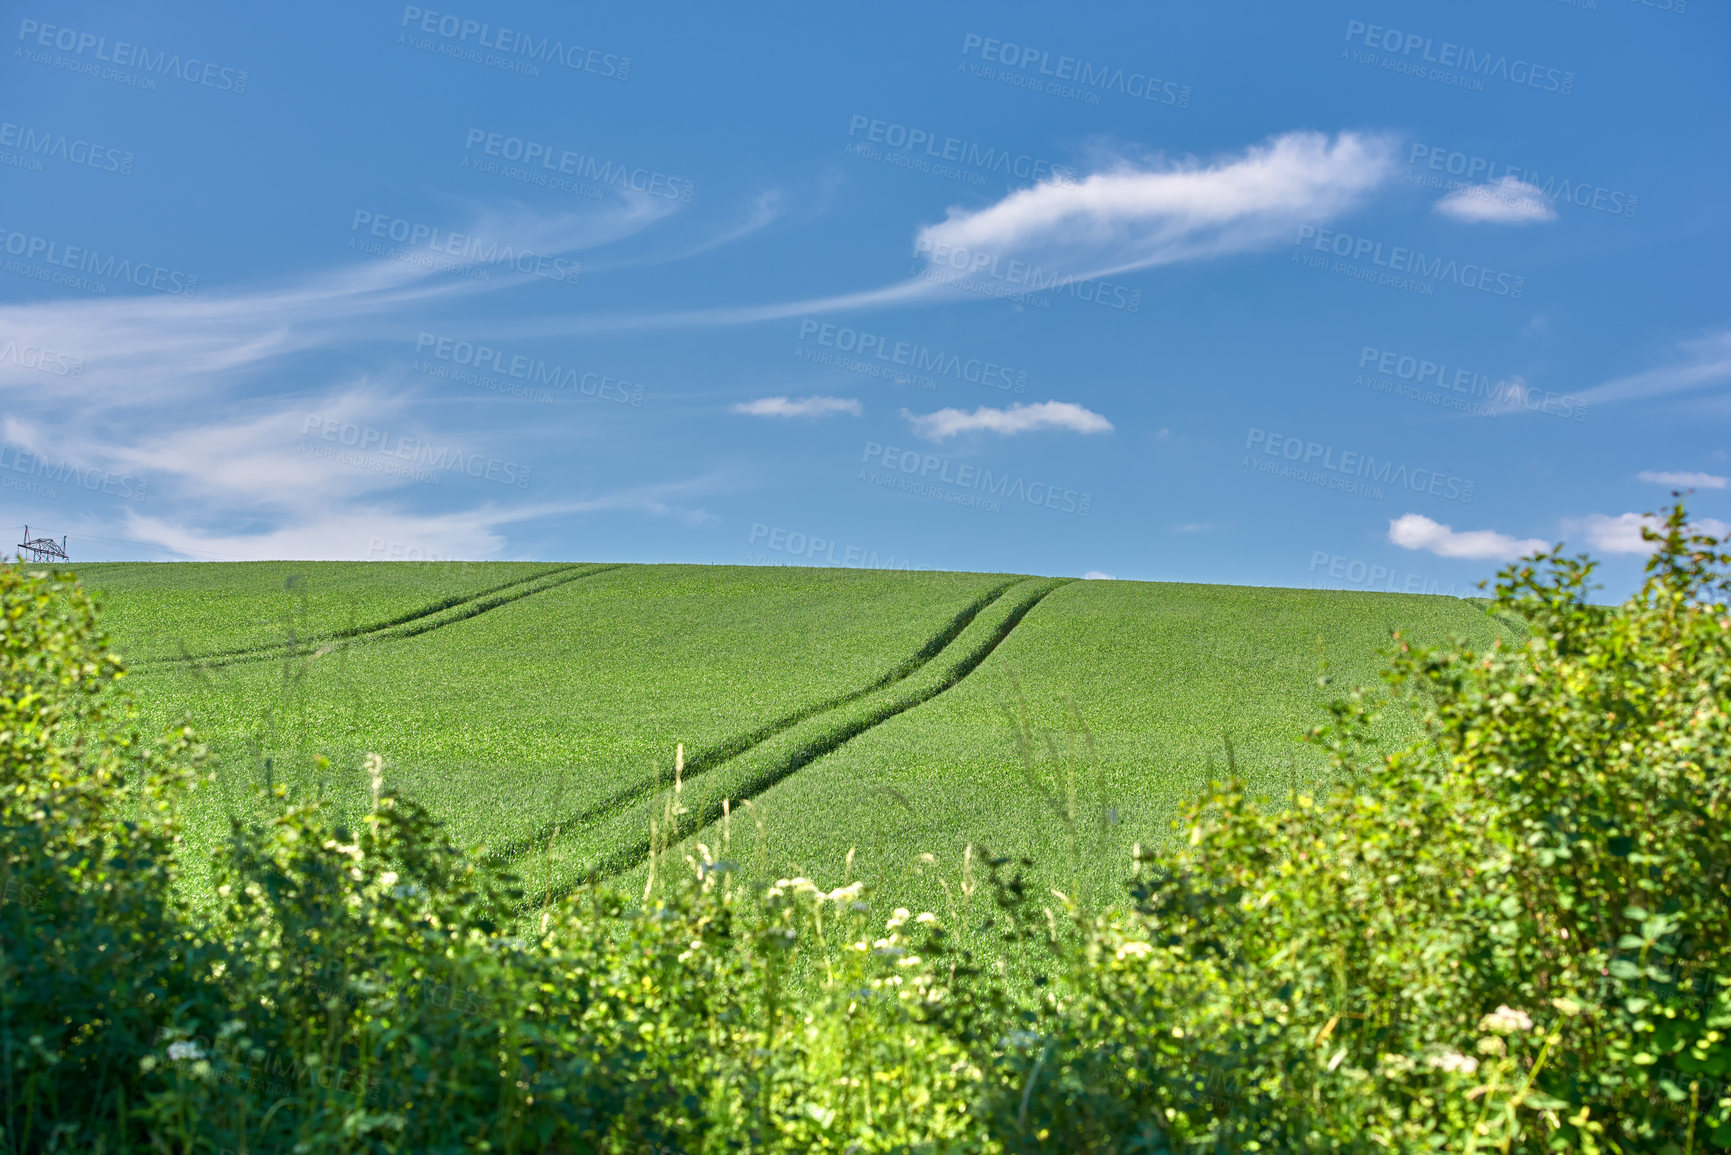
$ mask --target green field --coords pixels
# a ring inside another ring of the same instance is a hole
[[[1131,842],[1162,839],[1177,805],[1233,756],[1247,780],[1271,791],[1316,775],[1322,760],[1297,738],[1322,718],[1324,662],[1339,687],[1374,682],[1391,629],[1428,642],[1456,633],[1483,645],[1502,628],[1471,601],[1423,596],[1021,577],[822,569],[527,563],[109,564],[83,566],[151,728],[190,715],[215,754],[216,782],[192,804],[192,837],[211,841],[253,803],[253,785],[281,781],[358,812],[368,798],[360,758],[381,753],[388,780],[447,820],[459,840],[513,861],[534,890],[643,871],[652,822],[671,814],[674,746],[686,748],[675,832],[716,845],[725,798],[737,856],[762,869],[838,881],[851,849],[858,873],[911,900],[937,901],[936,882],[911,875],[920,853],[936,854],[953,879],[966,845],[1031,855],[1055,886],[1101,886],[1122,874]],[[1034,747],[1026,758],[1011,715],[1026,710]],[[1395,715],[1384,724],[1392,738],[1412,725]]]

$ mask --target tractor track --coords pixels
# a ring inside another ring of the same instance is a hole
[[[1000,591],[988,606],[1005,599],[1010,603],[1001,621],[981,623],[983,633],[947,662],[940,660],[968,630],[959,630],[939,654],[921,663],[919,670],[938,665],[938,677],[911,687],[894,682],[853,695],[826,713],[842,711],[843,717],[820,729],[826,712],[809,713],[815,732],[801,735],[796,724],[711,769],[723,779],[719,788],[706,791],[706,799],[676,815],[674,824],[658,840],[665,846],[675,845],[720,821],[727,805],[753,799],[862,734],[948,691],[979,667],[1042,600],[1072,579],[1023,579]],[[576,829],[559,830],[560,835],[583,834],[608,824],[609,816],[618,824],[634,823],[641,833],[575,870],[569,880],[535,896],[536,903],[552,900],[582,887],[632,870],[648,860],[652,847],[647,831],[650,816],[634,805],[653,795],[661,795],[664,806],[671,795],[663,778],[660,790],[634,788],[585,811],[592,820]],[[515,848],[517,857],[535,844],[525,838]],[[1002,596],[1024,585],[1028,588],[1007,599]],[[884,696],[877,703],[866,702],[874,693]],[[611,804],[615,814],[602,813]]]
[[[459,622],[558,586],[620,568],[618,564],[597,565],[575,563],[556,567],[470,594],[441,600],[380,623],[324,633],[280,643],[201,654],[183,654],[174,658],[140,659],[129,666],[141,673],[176,667],[214,669],[244,663],[319,656],[362,644],[413,637]]]
[[[846,705],[912,676],[945,650],[977,617],[1023,579],[1016,579],[993,586],[963,608],[919,650],[872,683],[800,709],[707,749],[694,751],[684,764],[684,780],[688,782],[776,737],[804,721]],[[575,813],[544,821],[528,834],[501,845],[489,857],[511,860],[544,843],[555,831],[574,832],[587,828],[615,811],[671,785],[671,777],[657,772],[643,777]]]

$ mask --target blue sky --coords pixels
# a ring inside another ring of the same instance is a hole
[[[1731,15],[1700,0],[1504,0],[1447,4],[1354,0],[1345,4],[955,5],[757,6],[751,14],[694,7],[292,5],[223,12],[162,4],[10,6],[0,104],[0,504],[13,533],[68,535],[74,559],[494,558],[870,565],[1461,593],[1536,542],[1591,549],[1613,594],[1640,572],[1639,518],[1681,485],[1709,529],[1731,521],[1731,295],[1726,291]]]

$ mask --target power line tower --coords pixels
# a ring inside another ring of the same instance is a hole
[[[24,528],[24,539],[17,547],[22,555],[33,561],[43,562],[58,560],[69,560],[65,549],[65,535],[58,544],[51,538],[46,537],[31,539],[27,524]]]

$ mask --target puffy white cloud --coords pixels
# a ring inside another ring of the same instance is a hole
[[[1115,576],[1098,570],[1091,570],[1082,575],[1082,580],[1117,580]]]
[[[732,411],[748,415],[768,417],[823,417],[838,414],[847,414],[855,417],[862,415],[862,406],[858,400],[824,396],[816,396],[794,399],[783,396],[774,396],[734,405]]]
[[[964,432],[984,431],[1010,435],[1047,429],[1062,429],[1086,434],[1110,432],[1115,428],[1105,417],[1073,403],[1050,401],[1033,405],[1012,404],[1007,410],[981,406],[970,413],[950,407],[924,416],[902,409],[902,416],[912,424],[917,435],[928,440],[941,441]]]
[[[1194,160],[1140,167],[1127,160],[1078,180],[1055,180],[1017,191],[979,211],[951,208],[946,221],[923,228],[916,238],[916,250],[937,270],[960,273],[986,261],[1002,277],[1013,260],[1072,277],[1097,276],[1256,248],[1289,239],[1299,225],[1329,219],[1357,206],[1397,171],[1394,141],[1347,131],[1330,140],[1324,133],[1286,133],[1242,154],[1205,165]]]
[[[1510,176],[1505,176],[1494,182],[1465,186],[1454,190],[1437,202],[1436,211],[1455,220],[1470,223],[1539,223],[1553,221],[1557,216],[1555,209],[1540,189]]]
[[[1582,519],[1565,521],[1565,530],[1580,532],[1585,538],[1589,549],[1603,553],[1628,554],[1650,554],[1655,544],[1642,539],[1643,527],[1660,530],[1664,521],[1651,515],[1630,512],[1615,516],[1594,514]],[[1731,531],[1731,525],[1717,519],[1704,518],[1690,524],[1690,531],[1722,537]]]
[[[1726,477],[1700,472],[1641,471],[1637,476],[1641,481],[1683,488],[1716,489],[1725,489],[1729,482]]]
[[[1389,541],[1406,549],[1427,551],[1447,558],[1510,560],[1545,548],[1550,544],[1538,538],[1520,539],[1490,530],[1458,531],[1422,515],[1410,513],[1390,521]]]

